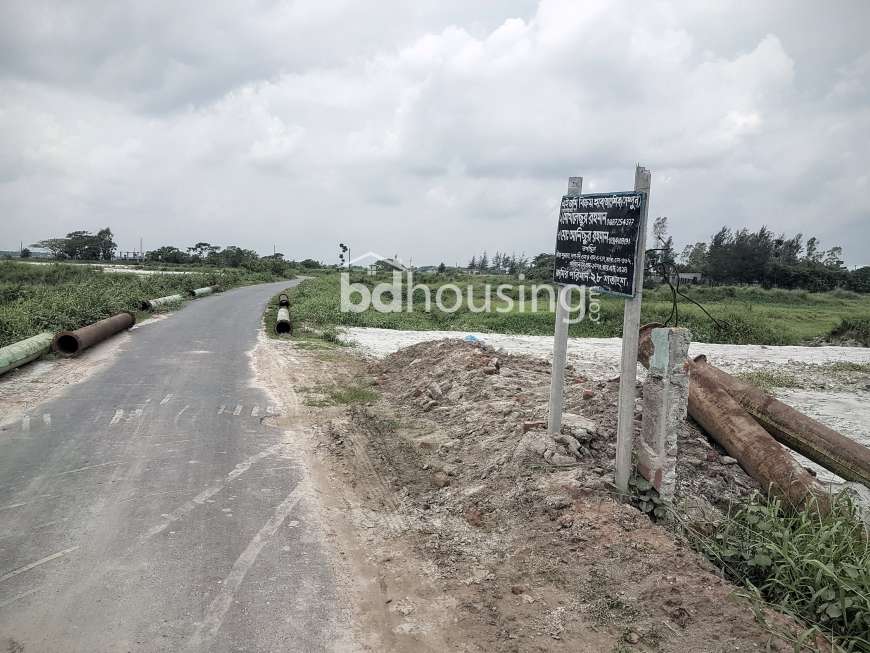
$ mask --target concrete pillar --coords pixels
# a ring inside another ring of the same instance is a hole
[[[638,446],[638,472],[656,488],[662,498],[668,501],[673,500],[676,484],[677,439],[679,430],[686,418],[687,412],[689,378],[686,364],[691,332],[682,328],[657,328],[652,330],[651,337],[654,350],[650,360],[648,377],[644,384],[641,437]]]

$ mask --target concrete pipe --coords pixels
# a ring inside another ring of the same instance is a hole
[[[146,311],[151,311],[161,306],[183,302],[184,298],[181,294],[177,294],[149,300],[143,300],[140,305],[141,310]]]
[[[124,312],[97,322],[74,331],[63,331],[56,334],[52,343],[52,349],[57,353],[63,356],[71,357],[119,332],[131,328],[135,323],[135,318],[133,314],[128,312]]]
[[[292,334],[292,328],[290,318],[289,311],[285,306],[278,309],[276,325],[275,329],[277,334]]]
[[[287,294],[283,293],[280,293],[278,303],[280,307],[289,307],[289,298]]]
[[[50,350],[53,338],[53,333],[43,333],[12,344],[5,347],[0,348],[0,375],[38,358]]]
[[[206,287],[188,290],[191,297],[195,298],[202,297],[209,295],[217,291],[217,287],[215,286]]]

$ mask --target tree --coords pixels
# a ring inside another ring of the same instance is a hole
[[[209,242],[198,242],[193,246],[186,249],[190,253],[191,257],[200,260],[205,259],[210,254],[218,252],[221,248],[220,246],[211,245]]]
[[[191,259],[190,255],[173,246],[163,246],[155,250],[150,251],[146,253],[146,260],[160,262],[179,264],[189,263]]]
[[[477,268],[477,263],[476,256],[472,256],[472,257],[467,267],[471,270],[473,270]]]
[[[23,248],[20,253],[20,258],[30,258],[31,256],[31,250],[27,248]]]
[[[806,247],[806,253],[804,259],[805,262],[810,263],[820,263],[822,254],[818,248],[819,241],[816,237],[812,237],[807,240]]]
[[[686,245],[681,255],[681,262],[687,272],[698,272],[703,271],[706,265],[707,257],[707,242],[697,242],[692,245]]]
[[[481,271],[487,271],[489,268],[489,261],[486,250],[484,250],[478,262],[478,266]]]
[[[96,237],[96,245],[99,252],[99,258],[108,261],[112,259],[117,248],[117,244],[113,241],[113,235],[110,228],[107,227],[97,232]]]
[[[54,238],[50,239],[45,239],[32,244],[31,247],[49,250],[54,258],[62,259],[67,257],[65,250],[66,246],[66,239],[62,238]]]
[[[444,274],[446,271],[446,266],[444,262],[441,262],[438,267],[436,271],[440,274]]]

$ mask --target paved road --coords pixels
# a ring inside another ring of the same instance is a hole
[[[0,650],[20,651],[315,651],[327,649],[337,632],[336,587],[318,531],[297,486],[303,471],[278,429],[260,420],[270,409],[268,397],[254,386],[247,352],[254,347],[264,302],[287,283],[240,288],[196,301],[169,318],[137,328],[112,363],[58,398],[39,405],[21,423],[0,435]]]

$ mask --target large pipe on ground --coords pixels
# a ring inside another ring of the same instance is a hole
[[[167,296],[148,300],[143,300],[140,305],[141,310],[146,311],[152,311],[161,306],[183,302],[184,298],[181,294]]]
[[[870,488],[870,448],[839,433],[796,410],[755,386],[742,381],[712,365],[708,364],[705,369],[726,391],[747,412],[776,440],[848,481],[856,481]],[[640,338],[642,343],[639,347],[639,361],[646,366],[652,346],[649,334],[656,325],[647,325],[641,328]]]
[[[0,375],[38,358],[49,351],[54,337],[52,333],[42,333],[35,336],[14,343],[4,347],[0,348]]]
[[[278,309],[275,329],[277,334],[292,334],[292,329],[289,311],[285,306]]]
[[[280,293],[278,303],[280,307],[289,307],[290,304],[288,295],[285,293]]]
[[[799,507],[807,504],[808,499],[815,499],[820,507],[828,506],[828,495],[820,483],[805,469],[727,392],[702,356],[694,360],[686,360],[690,376],[689,385],[688,414],[718,443],[768,492],[783,499],[786,504],[793,507]],[[651,332],[656,325],[647,325],[641,329],[638,353],[638,361],[647,368],[652,351]]]
[[[710,375],[768,432],[778,441],[845,479],[858,482],[870,488],[870,449],[860,443],[848,438],[778,400],[757,387],[742,381],[714,366],[706,364]]]
[[[135,316],[129,312],[123,312],[73,331],[61,331],[55,335],[52,344],[52,349],[61,356],[71,357],[119,332],[131,328],[135,323]]]
[[[209,295],[217,291],[217,286],[211,286],[207,287],[188,290],[191,297],[195,298],[202,297]]]

